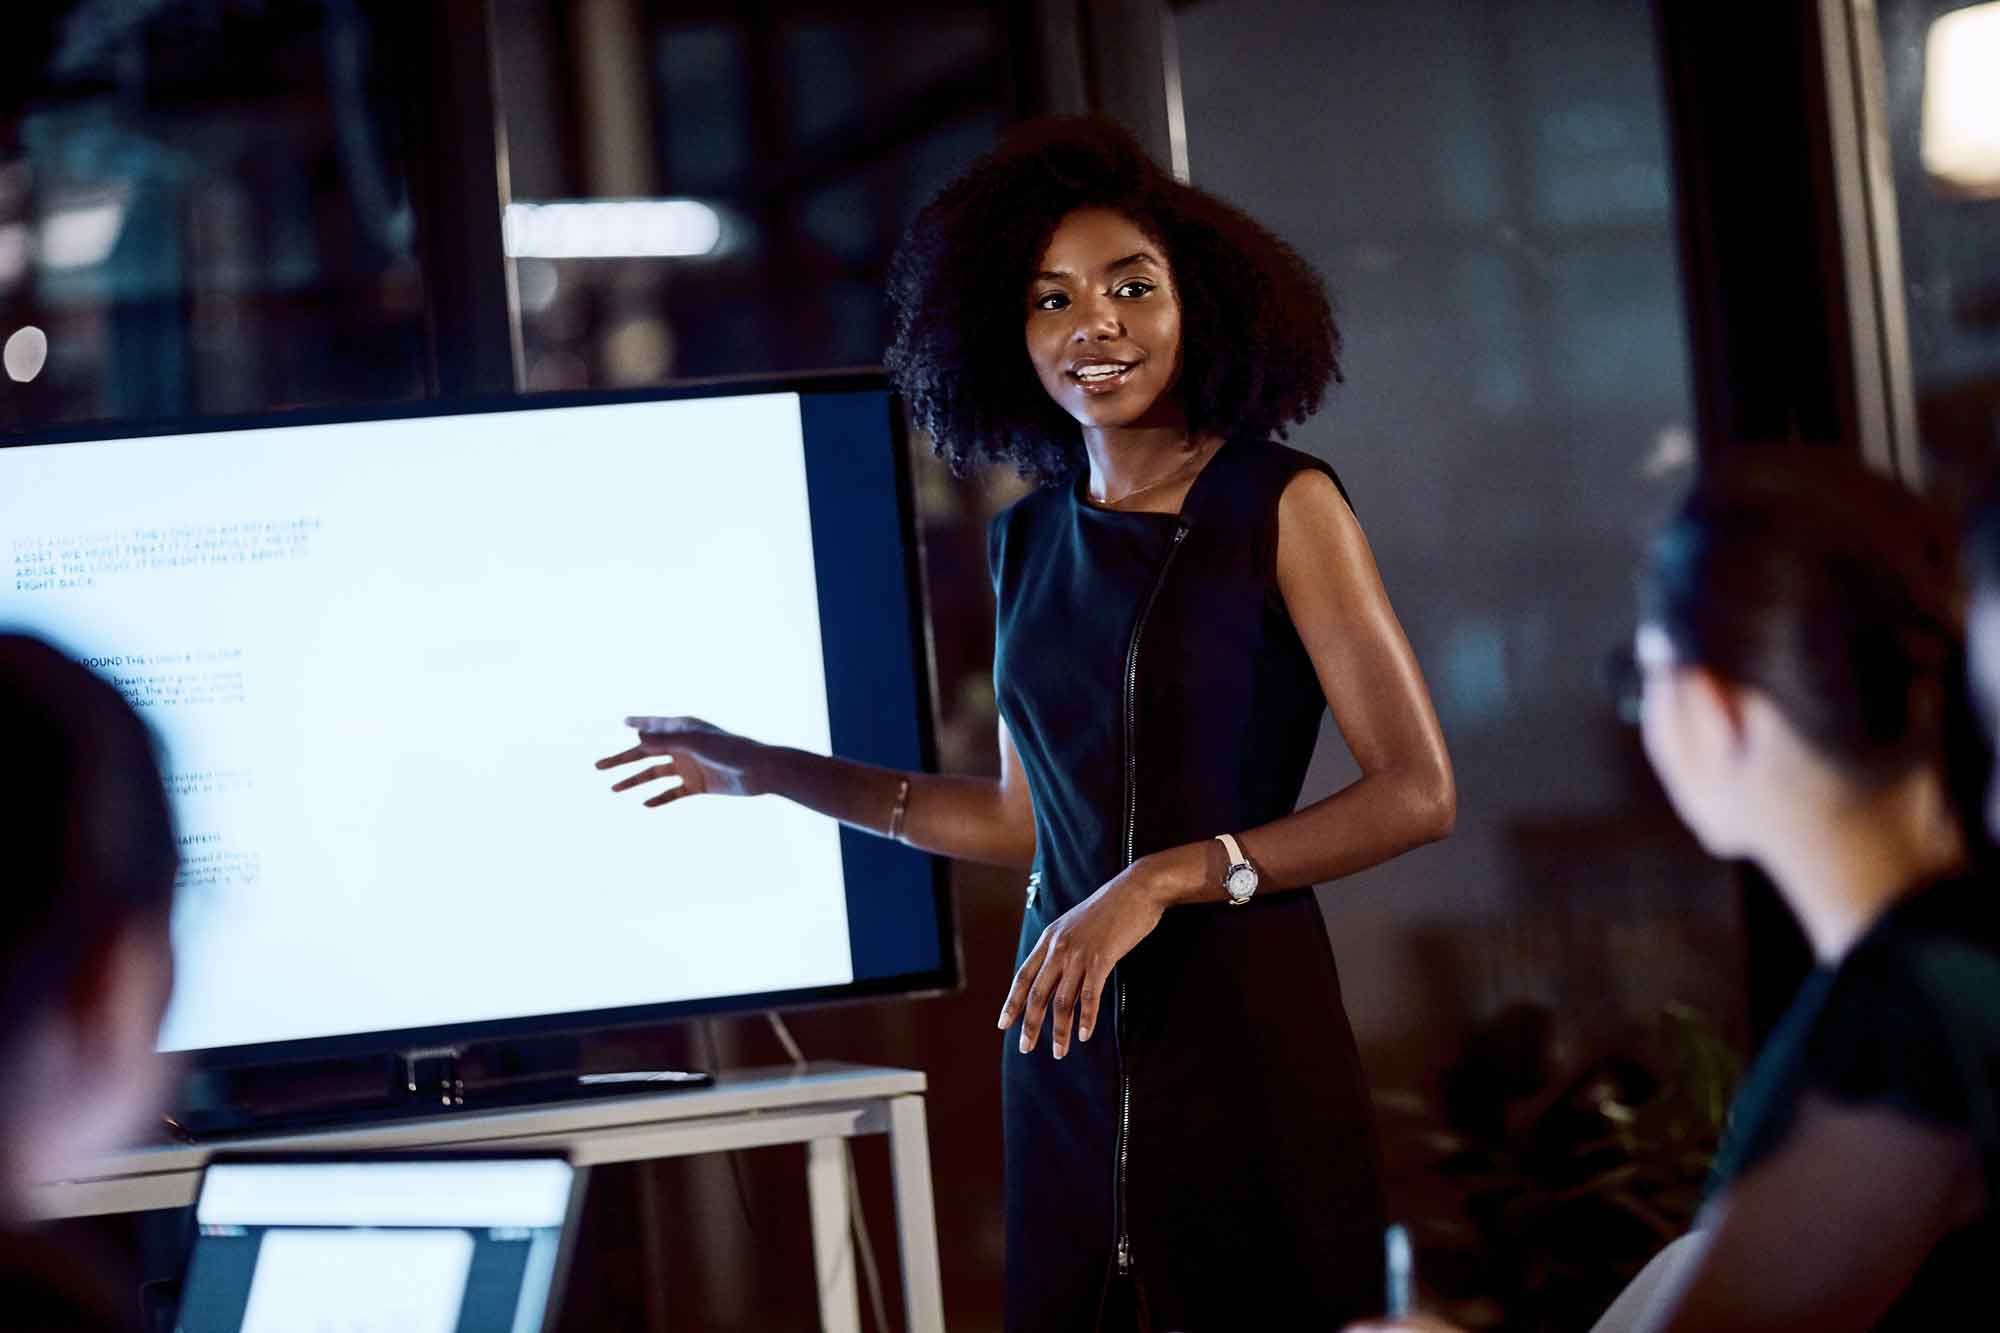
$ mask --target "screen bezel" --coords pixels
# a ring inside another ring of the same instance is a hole
[[[782,393],[805,397],[869,393],[887,394],[889,436],[909,641],[919,769],[936,771],[935,671],[924,585],[922,535],[917,520],[905,417],[882,371],[859,369],[792,376],[728,376],[640,389],[529,393],[500,397],[315,408],[259,414],[142,421],[100,421],[0,434],[0,448],[223,433],[245,430],[492,414],[506,412]],[[937,969],[854,980],[845,984],[516,1017],[174,1051],[172,1057],[199,1069],[232,1069],[476,1045],[647,1026],[728,1014],[821,1007],[889,998],[919,998],[953,992],[962,986],[964,973],[948,866],[941,857],[929,856],[927,870],[938,930]]]

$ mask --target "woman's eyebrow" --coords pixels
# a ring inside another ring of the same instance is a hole
[[[1141,251],[1122,257],[1102,267],[1101,272],[1110,272],[1141,264],[1157,267],[1163,267],[1158,260],[1148,253]],[[1041,270],[1034,275],[1034,281],[1065,281],[1073,278],[1074,274],[1068,270]]]

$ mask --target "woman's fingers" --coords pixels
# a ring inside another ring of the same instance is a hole
[[[649,757],[654,753],[645,746],[639,745],[596,761],[595,767],[600,770],[616,767]]]
[[[1081,958],[1074,947],[1065,948],[1061,937],[1045,932],[1017,971],[1010,993],[1001,1011],[998,1026],[1005,1030],[1019,1014],[1022,1025],[1018,1048],[1024,1053],[1031,1052],[1039,1042],[1046,1019],[1055,1058],[1062,1059],[1069,1050],[1073,1025],[1077,1040],[1087,1040],[1096,1025],[1102,988],[1109,970]]]
[[[1073,962],[1063,971],[1053,993],[1053,1006],[1050,1014],[1051,1034],[1055,1058],[1062,1059],[1069,1050],[1072,1018],[1076,1019],[1076,1040],[1087,1041],[1095,1027],[1101,993],[1108,970],[1094,963]]]
[[[711,725],[698,718],[687,716],[632,716],[624,719],[626,725],[647,736],[656,735],[669,736],[694,731],[710,731],[714,729]]]
[[[596,761],[595,767],[602,771],[660,754],[662,743],[690,731],[709,730],[699,719],[681,717],[631,716],[624,719],[624,724],[640,732],[640,743],[628,749]]]
[[[1047,939],[1046,933],[1037,943],[1024,960],[1017,972],[999,1015],[997,1025],[999,1029],[1004,1030],[1009,1027],[1020,1012],[1030,986],[1040,969],[1042,960],[1046,953]]]
[[[1078,1031],[1078,1041],[1088,1041],[1095,1029],[1099,1011],[1100,998],[1108,976],[1108,968],[1094,965],[1086,973],[1079,998]]]
[[[1065,970],[1053,991],[1049,1018],[1052,1052],[1055,1059],[1061,1060],[1068,1051],[1077,995],[1082,979],[1075,967]]]
[[[648,782],[677,775],[673,761],[670,756],[666,761],[627,777],[613,785],[611,791],[620,792]]]
[[[1041,966],[1028,990],[1023,1008],[1020,1048],[1023,1053],[1031,1052],[1040,1040],[1044,1021],[1056,988],[1072,967],[1071,951],[1065,948],[1061,937],[1051,941]]]
[[[680,786],[672,788],[643,802],[645,808],[658,808],[695,793],[692,787],[683,782]]]

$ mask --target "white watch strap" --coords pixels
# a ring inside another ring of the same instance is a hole
[[[1229,859],[1228,864],[1232,867],[1239,864],[1247,864],[1247,859],[1242,853],[1238,844],[1231,834],[1217,835],[1217,840],[1222,843]]]

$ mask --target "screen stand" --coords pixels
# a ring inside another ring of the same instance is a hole
[[[460,1066],[462,1048],[445,1046],[404,1051],[398,1057],[401,1068],[402,1095],[411,1102],[426,1102],[434,1098],[441,1110],[465,1106],[465,1084]]]
[[[410,1049],[357,1066],[354,1061],[295,1064],[258,1069],[198,1072],[182,1090],[183,1107],[164,1119],[170,1137],[186,1140],[272,1132],[629,1095],[649,1095],[710,1085],[714,1078],[707,1072],[648,1068],[583,1072],[580,1041],[566,1037],[463,1046],[444,1045]],[[376,1072],[372,1079],[361,1072],[370,1062]]]
[[[441,1109],[472,1108],[477,1109],[664,1091],[710,1085],[714,1079],[707,1072],[661,1069],[632,1069],[583,1073],[582,1042],[576,1037],[525,1038],[475,1049],[473,1059],[481,1075],[468,1081],[460,1064],[464,1052],[457,1048],[430,1048],[403,1053],[406,1095]]]

